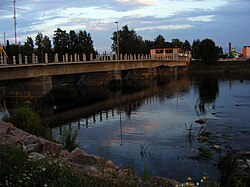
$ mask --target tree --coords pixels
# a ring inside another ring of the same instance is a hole
[[[34,54],[34,43],[32,37],[30,36],[31,37],[27,37],[26,41],[22,47],[21,48],[22,54],[24,55],[31,56],[32,54],[33,52]]]
[[[42,44],[43,52],[46,53],[51,53],[52,49],[51,41],[50,40],[48,36],[44,36],[43,41],[42,39]]]
[[[185,48],[189,50],[191,50],[191,46],[189,41],[187,40],[185,40],[184,44],[184,48]]]
[[[53,39],[54,49],[55,53],[58,53],[59,55],[59,60],[62,60],[62,55],[63,55],[68,52],[68,35],[64,29],[64,31],[59,28],[58,27],[56,31],[54,31],[54,35]]]
[[[144,54],[150,54],[150,50],[155,44],[155,42],[150,40],[145,40],[144,43],[145,47],[143,51]]]
[[[201,42],[198,38],[197,40],[194,40],[192,46],[192,58],[197,59],[201,59]]]
[[[181,41],[177,38],[173,39],[172,38],[172,42],[176,47],[180,48],[183,48],[184,45],[182,41]]]
[[[70,30],[69,34],[68,35],[68,45],[69,53],[72,54],[77,53],[77,49],[79,44],[79,39],[78,35],[74,30]]]
[[[218,55],[218,51],[219,51],[217,46],[216,46],[214,41],[210,39],[204,39],[203,41],[202,39],[201,46],[201,57],[202,61],[206,63],[217,60]]]
[[[145,45],[143,40],[141,36],[138,36],[134,30],[129,30],[128,26],[126,25],[122,27],[122,30],[118,31],[119,38],[119,50],[120,54],[142,54],[145,48]],[[112,37],[113,43],[111,47],[113,51],[117,51],[117,32],[114,32]]]
[[[38,32],[37,36],[35,38],[35,44],[37,47],[36,51],[40,58],[43,56],[43,47],[42,43],[43,39],[43,34],[39,32]]]
[[[95,52],[93,44],[93,41],[91,35],[85,31],[79,31],[78,36],[78,43],[77,47],[78,53],[79,54],[85,53],[87,57],[87,61],[88,60],[90,59],[90,55],[91,53],[94,54]]]
[[[162,35],[158,35],[154,40],[154,45],[163,45],[165,43],[165,39]]]

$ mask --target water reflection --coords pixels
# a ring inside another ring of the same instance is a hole
[[[48,95],[34,103],[39,109],[46,124],[53,126],[63,125],[78,130],[78,139],[81,148],[90,153],[100,155],[108,150],[107,159],[111,159],[120,166],[129,167],[134,162],[137,174],[141,175],[145,164],[152,169],[152,174],[184,181],[189,176],[195,179],[199,178],[205,173],[213,179],[218,180],[218,170],[216,165],[219,158],[227,149],[250,150],[249,142],[250,129],[249,125],[250,97],[250,81],[246,80],[242,81],[238,79],[219,79],[214,76],[206,76],[200,75],[198,76],[169,78],[164,81],[141,82],[125,83],[122,90],[110,90],[105,87],[78,87],[66,86],[53,89]],[[192,122],[198,118],[204,116],[208,119],[204,126]],[[204,132],[211,132],[208,141],[201,141],[197,138]],[[53,128],[54,135],[59,136],[63,126]],[[221,153],[211,148],[214,145],[219,145],[223,151]],[[187,131],[190,127],[192,138],[187,137]],[[202,159],[205,153],[209,155],[209,159]]]

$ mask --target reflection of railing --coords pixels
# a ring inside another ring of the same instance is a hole
[[[154,86],[143,91],[138,92],[124,95],[122,97],[122,101],[120,94],[115,94],[111,93],[111,97],[106,99],[106,100],[84,106],[79,107],[66,111],[61,112],[56,114],[52,113],[47,117],[43,120],[47,124],[55,124],[53,125],[60,124],[70,122],[81,118],[85,119],[86,127],[88,124],[88,120],[93,120],[95,123],[96,118],[100,118],[100,122],[103,118],[103,114],[107,119],[109,114],[114,115],[114,107],[117,112],[117,115],[120,115],[118,108],[121,102],[122,109],[121,111],[126,113],[126,115],[130,115],[131,111],[135,110],[142,105],[148,104],[157,100],[162,101],[165,99],[168,99],[172,97],[177,93],[184,93],[189,87],[189,81],[188,77],[184,77],[184,78],[176,80],[172,79],[170,81],[167,85],[155,88]],[[87,117],[91,115],[93,117]]]

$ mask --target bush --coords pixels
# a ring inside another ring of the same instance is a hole
[[[12,110],[10,115],[7,116],[7,115],[3,117],[3,121],[5,121],[11,123],[16,127],[21,129],[31,134],[44,137],[44,138],[51,139],[52,135],[51,136],[50,130],[42,126],[42,123],[40,118],[38,114],[34,112],[31,108],[25,105],[22,105]]]
[[[76,129],[73,133],[72,128],[67,129],[65,128],[64,127],[62,135],[59,139],[59,144],[60,142],[63,146],[63,148],[68,150],[71,151],[73,150],[78,146],[76,142],[77,134],[78,136]]]
[[[11,147],[7,145],[0,145],[0,186],[35,186],[49,186],[54,187],[69,186],[83,186],[83,177],[75,170],[71,168],[68,164],[64,163],[59,160],[50,160],[46,158],[45,159],[37,160],[31,157],[28,157],[23,151],[16,148]]]

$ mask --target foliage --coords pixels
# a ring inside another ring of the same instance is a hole
[[[220,160],[219,164],[219,168],[221,172],[221,185],[224,186],[244,187],[248,186],[246,185],[249,184],[250,184],[250,179],[249,175],[247,175],[245,176],[239,169],[239,158],[236,153],[230,152],[229,152]]]
[[[122,54],[142,54],[143,52],[144,46],[144,42],[141,36],[137,35],[135,31],[133,30],[129,30],[128,26],[126,25],[122,27],[122,30],[118,31],[119,49],[119,53]],[[115,32],[114,31],[113,36],[111,39],[113,40],[112,49],[113,51],[117,51],[117,32]]]
[[[51,160],[46,158],[44,159],[36,160],[30,156],[29,157],[22,151],[18,149],[9,146],[1,145],[0,148],[0,186],[50,186],[54,187],[69,186],[83,186],[83,177],[73,169],[68,164],[64,163],[59,160]]]
[[[5,121],[11,123],[18,128],[19,128],[31,134],[44,137],[44,138],[51,139],[51,134],[49,130],[43,126],[40,118],[38,114],[34,112],[31,108],[25,105],[21,105],[11,111],[10,115],[7,115],[3,117],[3,121]]]
[[[77,34],[76,32],[72,30],[68,33],[64,30],[64,31],[59,28],[54,32],[53,42],[54,40],[54,49],[55,53],[58,53],[60,57],[61,56],[66,53],[68,53],[72,55],[75,53],[76,53],[80,54],[85,53],[88,61],[90,59],[90,55],[91,53],[94,54],[95,52],[93,45],[93,42],[90,34],[85,31],[79,31]]]
[[[162,35],[158,35],[154,40],[154,45],[163,45],[165,41],[165,39]]]
[[[205,63],[209,63],[217,60],[217,59],[220,53],[221,55],[222,49],[214,44],[216,43],[211,39],[205,39],[201,41],[198,39],[196,40],[194,40],[192,47],[192,56],[195,60],[196,59],[203,61]]]
[[[67,129],[64,127],[61,137],[60,136],[59,141],[63,146],[63,148],[68,150],[71,151],[73,150],[77,147],[76,140],[78,134],[76,129],[73,133],[72,128]]]
[[[150,181],[150,180],[152,176],[152,169],[148,166],[144,165],[143,169],[143,173],[142,178],[144,182]]]

